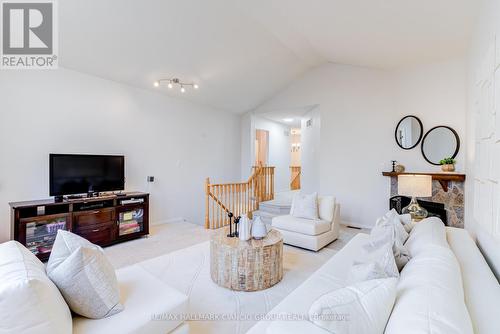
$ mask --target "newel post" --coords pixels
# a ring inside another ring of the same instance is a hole
[[[205,228],[208,229],[210,228],[209,213],[209,202],[210,186],[210,182],[209,178],[206,178],[205,190],[206,194],[206,205],[205,224]]]

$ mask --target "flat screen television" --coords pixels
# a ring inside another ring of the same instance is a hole
[[[50,196],[59,196],[98,192],[123,190],[125,182],[124,167],[124,156],[112,155],[91,155],[69,154],[49,154],[49,189]]]

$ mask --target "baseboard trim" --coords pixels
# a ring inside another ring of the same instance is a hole
[[[175,217],[168,219],[164,220],[156,221],[150,224],[151,225],[160,225],[172,223],[180,223],[189,221],[186,218],[182,217]],[[342,221],[341,224],[347,227],[358,229],[369,229],[369,230],[373,228],[373,226],[368,226],[354,223],[346,221]]]
[[[374,227],[372,226],[368,226],[354,223],[352,222],[344,221],[340,223],[347,227],[349,227],[357,229],[366,229],[370,230]]]
[[[156,221],[151,224],[152,225],[160,225],[172,223],[179,223],[188,221],[185,218],[181,217],[175,217],[177,218],[172,218],[164,220]]]
[[[352,226],[350,225],[346,225],[346,227],[360,230],[363,228],[360,227]]]

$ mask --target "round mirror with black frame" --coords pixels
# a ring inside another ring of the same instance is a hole
[[[423,137],[421,147],[422,155],[426,161],[433,165],[440,165],[440,161],[446,158],[450,158],[454,159],[458,154],[460,147],[460,139],[456,131],[452,128],[448,126],[436,126],[428,131]]]
[[[422,123],[418,117],[411,115],[402,118],[398,123],[396,127],[395,136],[396,142],[400,148],[407,150],[412,149],[417,146],[422,138],[423,134],[423,127]]]

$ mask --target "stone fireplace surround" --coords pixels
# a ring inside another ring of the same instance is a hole
[[[456,181],[449,181],[447,191],[444,190],[440,182],[436,180],[432,180],[432,197],[422,198],[420,199],[427,201],[444,204],[447,215],[447,225],[452,227],[463,228],[464,226],[464,182]],[[397,196],[398,194],[398,181],[397,176],[391,176],[391,192],[390,197]]]

